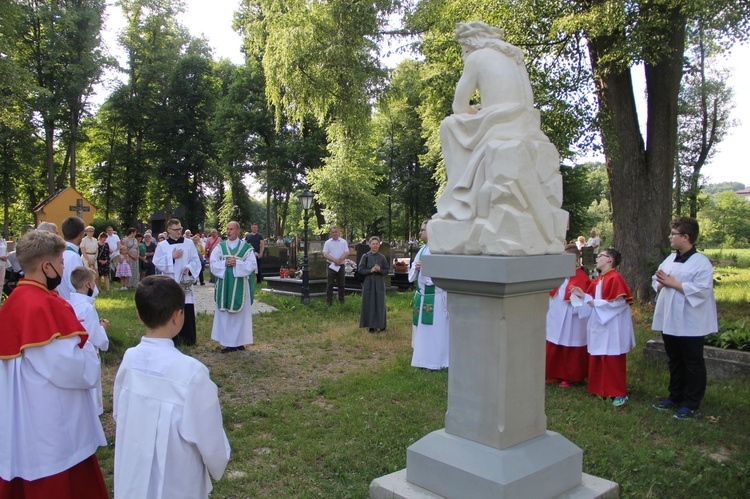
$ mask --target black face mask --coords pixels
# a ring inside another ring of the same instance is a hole
[[[91,288],[89,288],[87,292],[87,296],[90,297],[92,297],[94,292],[95,291]]]
[[[56,277],[52,278],[48,277],[45,272],[46,283],[46,287],[51,291],[60,285],[62,281],[62,277],[51,263],[47,261],[56,273]]]

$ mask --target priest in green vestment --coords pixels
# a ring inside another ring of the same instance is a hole
[[[214,296],[216,303],[211,338],[220,343],[222,353],[245,350],[245,345],[253,344],[252,317],[252,307],[257,261],[252,246],[239,237],[241,230],[238,222],[232,221],[227,224],[227,239],[215,246],[210,255],[210,270],[216,281]]]

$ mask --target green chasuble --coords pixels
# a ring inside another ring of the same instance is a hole
[[[417,282],[413,305],[413,325],[417,326],[419,321],[420,309],[422,313],[422,324],[429,325],[433,325],[434,311],[435,289],[435,285],[425,285],[424,292],[420,292],[419,283]],[[424,246],[418,253],[415,259],[417,261],[421,261],[421,258],[424,251]]]
[[[247,277],[235,277],[234,272],[234,267],[227,266],[225,268],[224,279],[218,279],[215,287],[214,298],[219,310],[232,313],[242,311],[244,304],[244,286],[247,279],[250,278],[250,300],[251,306],[253,302],[255,278],[254,272]],[[234,250],[230,249],[226,241],[222,241],[219,245],[222,261],[232,257],[240,260],[244,260],[252,250],[252,246],[240,239],[240,242]]]

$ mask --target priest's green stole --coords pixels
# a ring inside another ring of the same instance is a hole
[[[250,291],[250,303],[252,306],[254,293],[255,275],[254,271],[247,277],[236,277],[234,274],[234,267],[225,267],[224,279],[218,279],[215,287],[214,298],[219,310],[233,313],[241,311],[243,308],[245,299],[244,288],[246,280],[249,279]],[[244,260],[252,250],[252,246],[248,244],[245,241],[241,240],[235,249],[230,249],[226,240],[219,244],[221,252],[221,257],[224,261],[232,256],[238,260]]]
[[[413,305],[413,325],[417,326],[419,322],[420,308],[422,313],[422,324],[429,325],[433,325],[435,293],[435,285],[426,285],[423,293],[420,293],[419,288],[415,293]]]

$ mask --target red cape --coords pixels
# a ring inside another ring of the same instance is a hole
[[[78,320],[71,305],[54,291],[50,291],[42,284],[32,280],[22,279],[0,309],[0,359],[9,359],[19,357],[23,349],[40,346],[50,343],[54,338],[65,338],[76,335],[80,336],[79,347],[83,347],[89,336]]]
[[[602,274],[601,274],[590,283],[587,292],[590,296],[595,297],[596,287],[601,280],[602,284],[602,300],[612,301],[621,296],[624,297],[628,304],[632,304],[634,300],[631,292],[627,284],[620,274],[612,269]]]
[[[572,287],[576,286],[585,291],[587,290],[591,281],[586,272],[581,267],[577,267],[574,275],[570,277],[566,288],[564,298],[563,296],[564,301],[570,301],[571,291]],[[550,293],[550,297],[554,298],[557,294],[559,290],[559,287],[554,289]]]

